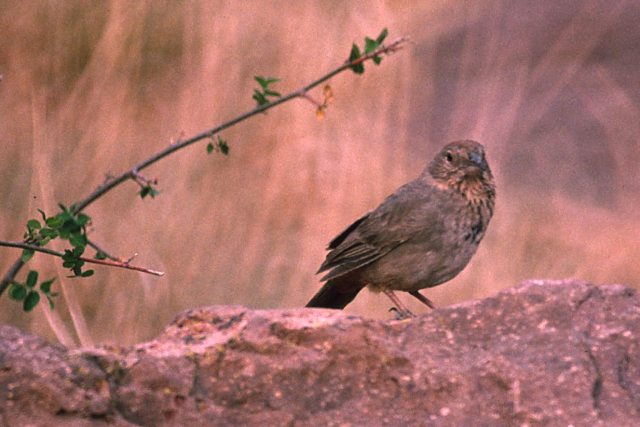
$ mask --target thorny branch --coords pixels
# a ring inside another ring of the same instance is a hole
[[[159,276],[163,276],[164,272],[154,270],[142,267],[132,265],[127,262],[104,260],[84,257],[80,256],[78,259],[88,263],[103,265],[122,268],[143,272]],[[65,254],[51,249],[21,242],[4,241],[0,239],[0,246],[13,247],[23,249],[28,249],[54,256],[62,258]]]
[[[403,49],[409,40],[407,37],[402,37],[386,45],[384,43],[374,50],[353,60],[347,60],[341,65],[314,81],[299,89],[263,105],[258,106],[253,109],[215,127],[204,131],[187,139],[181,139],[177,142],[172,144],[117,176],[109,178],[94,191],[85,198],[73,205],[72,213],[76,214],[82,211],[98,199],[117,186],[130,179],[139,183],[139,172],[175,152],[204,139],[210,138],[216,134],[249,118],[266,111],[295,98],[305,98],[307,92],[338,74],[354,66],[384,55],[389,55]],[[0,296],[15,277],[24,264],[20,258],[9,269],[0,283]],[[159,272],[116,262],[83,258],[83,261],[143,271],[155,274]],[[24,247],[14,242],[0,242],[0,246]],[[51,253],[43,248],[33,246],[31,249],[57,256],[59,253]],[[18,243],[22,245],[26,243]]]

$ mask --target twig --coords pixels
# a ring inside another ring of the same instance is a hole
[[[301,93],[300,97],[307,100],[316,107],[319,108],[323,107],[326,104],[321,103],[312,97],[307,93],[306,92],[302,94]]]
[[[136,181],[139,176],[139,172],[171,154],[201,140],[206,139],[251,117],[266,111],[295,98],[305,97],[307,92],[338,74],[354,66],[383,55],[389,55],[396,52],[404,47],[408,41],[407,37],[402,37],[386,45],[381,45],[373,51],[363,55],[353,61],[347,60],[343,64],[314,81],[299,89],[265,104],[259,106],[220,125],[202,132],[190,138],[184,140],[180,139],[147,159],[140,162],[118,176],[109,178],[94,191],[85,198],[73,205],[72,213],[76,214],[84,210],[95,201],[120,184],[130,179]],[[0,283],[0,296],[13,280],[23,264],[19,258],[5,275]],[[130,265],[114,263],[114,266],[138,270]],[[85,261],[110,265],[104,261],[93,260]],[[155,274],[150,270],[139,270]],[[33,247],[34,251],[43,248]]]
[[[112,255],[94,242],[93,240],[87,239],[87,245],[91,247],[97,251],[98,252],[104,254],[105,257],[114,261],[121,262],[123,262],[123,259]],[[126,262],[127,263],[131,261],[131,259]]]
[[[164,272],[154,270],[142,267],[132,265],[126,262],[103,260],[88,258],[80,256],[79,259],[85,262],[90,263],[109,266],[123,268],[142,272],[158,276],[164,276]],[[47,254],[58,257],[62,257],[66,254],[50,249],[21,242],[4,241],[0,240],[0,246],[11,247],[23,249],[27,249]]]
[[[130,172],[131,176],[131,180],[132,179],[142,188],[149,185],[157,185],[158,181],[157,179],[149,179],[141,175],[138,171],[139,170],[131,170]]]

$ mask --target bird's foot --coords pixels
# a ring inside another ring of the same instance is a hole
[[[410,319],[416,317],[416,315],[412,313],[412,312],[405,308],[404,310],[394,306],[389,309],[389,312],[393,312],[395,316],[395,320],[403,320]]]
[[[392,290],[386,290],[382,292],[388,296],[395,306],[388,310],[394,312],[397,320],[401,320],[416,317],[396,296]]]

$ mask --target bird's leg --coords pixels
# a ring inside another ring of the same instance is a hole
[[[435,306],[433,302],[429,299],[423,295],[418,292],[420,291],[411,291],[410,294],[426,305],[432,309],[435,309]]]
[[[392,290],[384,290],[383,293],[393,302],[396,307],[396,315],[398,319],[410,318],[415,316],[398,298]]]

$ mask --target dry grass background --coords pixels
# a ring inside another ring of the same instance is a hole
[[[415,44],[360,76],[344,73],[331,81],[336,99],[324,121],[316,120],[311,104],[298,100],[222,133],[231,145],[231,156],[206,155],[204,142],[161,162],[145,173],[160,180],[160,198],[140,201],[134,183],[127,183],[88,209],[95,222],[90,236],[111,251],[125,257],[138,252],[137,263],[168,272],[163,279],[103,267],[89,280],[67,280],[55,261],[40,254],[31,262],[47,276],[56,275],[69,300],[60,300],[54,316],[44,305],[26,316],[4,295],[0,302],[0,322],[13,324],[55,340],[48,318],[66,344],[77,339],[70,325],[75,322],[83,343],[109,341],[129,344],[153,336],[180,310],[200,305],[241,304],[256,308],[301,307],[320,285],[313,274],[323,259],[325,245],[339,231],[403,183],[417,175],[439,147],[452,139],[473,138],[485,143],[499,188],[497,212],[477,256],[459,278],[427,293],[439,306],[485,296],[528,278],[578,277],[598,282],[639,284],[640,192],[640,80],[637,73],[640,6],[636,1],[404,1],[372,2],[314,1],[230,2],[3,0],[0,9],[0,71],[4,78],[0,85],[0,238],[20,240],[26,220],[37,215],[37,207],[53,214],[57,202],[73,203],[95,188],[109,172],[117,174],[183,135],[189,136],[252,108],[253,75],[279,76],[281,92],[295,89],[345,60],[351,44],[388,26],[392,38],[408,34]],[[388,300],[364,293],[347,311],[382,318],[388,317]],[[0,268],[4,272],[19,253],[0,247]],[[67,305],[84,314],[71,316]]]

